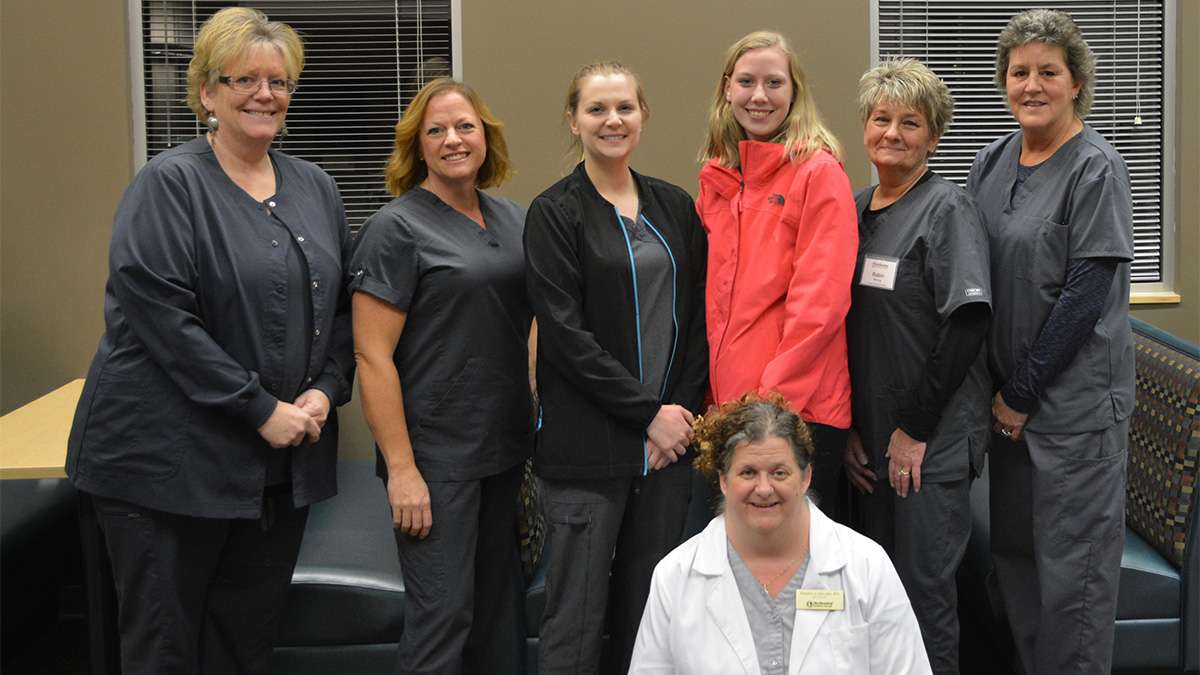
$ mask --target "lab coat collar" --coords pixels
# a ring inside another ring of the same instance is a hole
[[[759,668],[753,639],[745,612],[731,612],[728,608],[744,606],[728,560],[724,515],[712,519],[702,535],[703,539],[693,563],[693,568],[698,574],[718,577],[714,583],[714,589],[707,602],[707,610],[737,655],[747,675],[759,675]],[[831,521],[809,500],[808,505],[810,513],[810,563],[802,588],[843,591],[841,571],[848,563],[836,529]],[[798,672],[821,626],[831,613],[822,611],[797,612],[792,640],[789,673],[794,675]]]

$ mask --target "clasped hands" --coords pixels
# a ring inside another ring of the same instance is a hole
[[[692,440],[694,416],[687,409],[675,404],[662,405],[646,431],[647,440],[648,464],[649,470],[659,470],[672,464],[685,454]]]
[[[277,402],[274,410],[266,422],[257,429],[260,436],[276,449],[298,446],[306,440],[316,442],[327,419],[331,404],[325,393],[317,389],[308,389],[299,395],[293,403]]]

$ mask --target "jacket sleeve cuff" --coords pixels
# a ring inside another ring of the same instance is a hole
[[[260,387],[244,407],[243,411],[244,419],[255,429],[260,428],[270,417],[278,403],[277,399],[264,389]]]

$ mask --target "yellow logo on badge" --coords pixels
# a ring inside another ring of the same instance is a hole
[[[807,589],[798,589],[795,596],[796,608],[800,610],[831,611],[844,611],[844,594],[840,591],[819,590]]]

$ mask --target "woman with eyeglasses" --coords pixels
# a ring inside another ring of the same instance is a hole
[[[336,494],[337,406],[349,400],[353,370],[349,305],[342,278],[350,241],[342,202],[333,179],[314,165],[270,148],[283,126],[305,55],[295,30],[247,7],[217,11],[201,28],[188,69],[188,105],[208,128],[204,135],[157,155],[136,175],[115,215],[105,307],[106,330],[90,370],[72,430],[66,468],[69,478],[94,506],[112,564],[118,603],[122,669],[126,675],[167,673],[269,673],[272,646],[302,537],[309,505]]]

